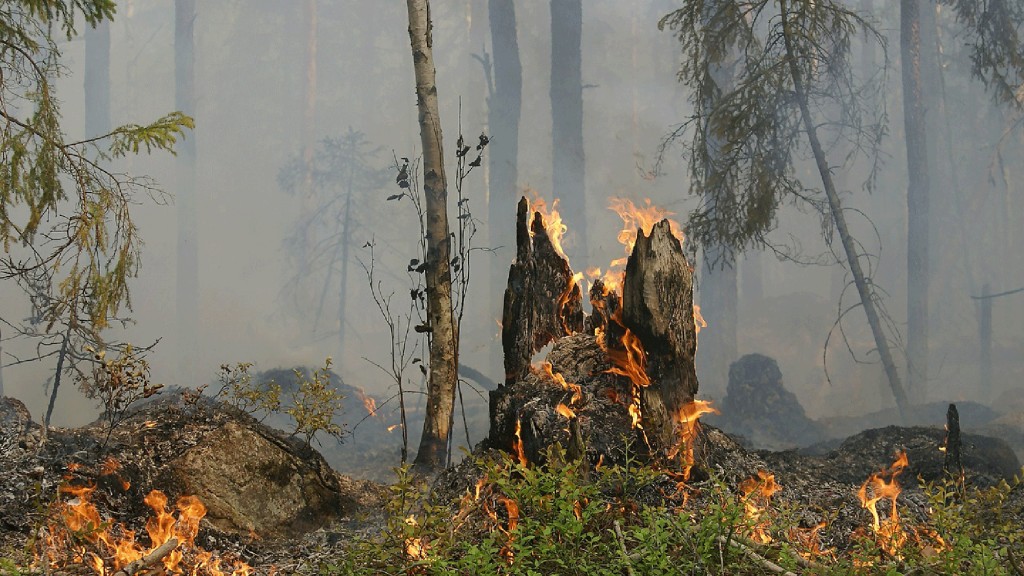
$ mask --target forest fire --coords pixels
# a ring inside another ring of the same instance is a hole
[[[900,550],[907,540],[906,534],[901,526],[896,501],[898,496],[902,491],[896,479],[908,465],[906,452],[900,451],[892,465],[888,468],[873,474],[862,484],[857,493],[863,507],[871,513],[872,519],[872,529],[883,551],[893,557],[898,558]],[[890,500],[890,517],[882,522],[877,509],[877,502],[884,498]]]
[[[143,500],[155,513],[146,522],[145,528],[151,544],[146,546],[137,541],[134,532],[123,525],[102,517],[91,498],[96,488],[92,486],[63,486],[59,487],[59,494],[72,496],[68,500],[58,502],[56,511],[45,531],[42,543],[43,548],[36,560],[43,562],[51,569],[59,569],[73,565],[89,565],[97,575],[134,573],[145,567],[159,563],[168,573],[220,576],[226,575],[239,576],[251,574],[253,570],[246,564],[237,560],[230,567],[222,566],[222,559],[194,545],[200,522],[207,512],[205,507],[195,496],[182,496],[175,504],[177,516],[168,511],[166,494],[158,490],[151,491]]]

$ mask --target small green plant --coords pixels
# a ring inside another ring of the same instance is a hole
[[[290,406],[283,412],[292,417],[294,424],[292,435],[302,437],[309,447],[317,432],[322,432],[340,441],[344,437],[345,430],[335,419],[341,409],[341,401],[345,397],[330,385],[330,369],[332,365],[332,359],[328,357],[323,368],[314,371],[311,377],[307,377],[301,370],[295,370],[297,382],[296,389],[292,392]]]
[[[87,398],[98,401],[102,410],[101,419],[107,423],[107,441],[115,427],[127,417],[129,408],[138,401],[156,395],[164,385],[150,382],[150,367],[145,358],[139,356],[131,345],[127,345],[116,359],[107,358],[106,352],[102,350],[98,351],[90,347],[85,349],[93,355],[93,365],[90,373],[83,373],[78,376],[78,386]]]
[[[223,401],[237,409],[252,415],[262,422],[271,414],[281,412],[281,386],[273,381],[262,383],[255,383],[250,372],[253,364],[248,362],[239,362],[233,366],[226,364],[221,365],[219,377],[221,385],[214,397]]]
[[[0,558],[0,576],[20,576],[22,573],[14,562],[6,558]]]

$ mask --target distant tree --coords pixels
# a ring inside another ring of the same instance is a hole
[[[433,54],[432,25],[429,2],[425,0],[407,0],[409,31],[414,68],[423,160],[423,183],[426,219],[426,249],[425,274],[427,306],[427,329],[430,333],[427,402],[424,426],[414,466],[427,473],[445,467],[457,383],[458,343],[452,304],[451,241],[447,212],[447,187]]]
[[[872,156],[883,129],[880,120],[880,86],[865,86],[852,72],[849,55],[852,37],[865,31],[873,42],[882,40],[866,20],[834,0],[809,2],[778,0],[697,0],[663,18],[659,25],[675,30],[685,56],[678,79],[693,89],[694,113],[675,134],[678,139],[687,134],[691,189],[702,201],[690,217],[690,234],[702,245],[721,246],[721,258],[730,260],[745,247],[766,243],[765,235],[777,226],[776,208],[784,201],[807,203],[835,225],[899,410],[906,410],[906,397],[877,308],[878,295],[862,268],[863,255],[846,222],[844,209],[834,183],[827,148],[844,141],[852,152],[845,160],[859,152]],[[822,184],[821,190],[809,189],[797,176],[795,163],[808,156],[815,162]],[[731,85],[725,86],[711,77],[716,65],[735,54],[737,58]],[[838,117],[821,118],[822,110],[838,111]]]
[[[295,195],[308,195],[311,209],[302,211],[286,242],[291,274],[285,289],[293,301],[295,310],[311,314],[303,321],[310,321],[314,336],[319,332],[330,293],[336,295],[339,349],[343,349],[345,336],[345,317],[348,298],[348,278],[353,234],[365,219],[355,217],[362,205],[359,201],[382,189],[388,183],[390,174],[377,157],[382,150],[372,145],[363,133],[350,128],[343,136],[321,140],[308,160],[304,146],[301,156],[286,164],[279,173],[278,182],[283,191]]]
[[[56,37],[73,38],[77,33],[76,22],[93,27],[113,18],[115,3],[111,0],[12,0],[0,4],[0,202],[0,277],[14,281],[26,292],[31,304],[31,315],[22,321],[4,313],[3,323],[22,336],[37,339],[34,357],[13,359],[13,363],[57,358],[54,393],[64,372],[89,357],[83,347],[104,348],[103,330],[120,319],[121,308],[130,308],[128,280],[138,272],[140,240],[130,209],[138,194],[161,195],[151,179],[119,173],[109,168],[109,160],[142,151],[169,150],[193,125],[192,119],[177,111],[145,126],[130,124],[79,141],[68,138],[60,123],[60,107],[54,83],[64,72]]]
[[[488,274],[491,284],[489,291],[490,298],[488,311],[495,319],[500,317],[501,296],[514,250],[515,234],[515,207],[519,196],[518,165],[519,127],[522,103],[522,70],[518,46],[515,4],[513,0],[489,0],[488,9],[493,65],[493,83],[489,82],[488,111],[488,126],[492,139],[488,165],[489,192],[487,228],[489,232],[488,244],[493,248],[501,250],[497,253],[503,256],[491,258]],[[496,341],[490,345],[496,356],[491,359],[492,370],[501,373],[500,347]],[[491,60],[485,60],[485,73],[491,78]]]
[[[195,137],[183,142],[179,149],[176,164],[176,204],[178,213],[177,228],[177,271],[176,275],[178,368],[180,377],[188,384],[194,383],[197,376],[194,369],[198,346],[199,318],[199,272],[198,203],[196,185],[196,160],[197,156]],[[190,114],[195,114],[194,25],[197,16],[195,0],[175,0],[175,107]]]
[[[921,0],[900,0],[900,34],[904,129],[908,179],[907,200],[908,227],[907,232],[907,360],[908,390],[915,403],[925,400],[925,389],[928,376],[929,224],[929,199],[928,140],[922,79]]]
[[[940,133],[929,130],[925,110],[930,107],[944,114],[944,103],[934,96],[926,97],[926,90],[934,92],[940,87],[934,85],[926,89],[924,79],[942,74],[934,57],[935,47],[923,46],[923,38],[931,38],[935,28],[934,6],[923,0],[900,0],[900,34],[905,142],[908,178],[907,204],[908,216],[907,243],[907,356],[908,390],[915,402],[925,401],[928,376],[929,324],[929,249],[931,242],[929,233],[931,188],[929,164],[930,150]],[[1021,2],[1002,0],[943,0],[953,9],[970,53],[972,72],[991,92],[997,103],[1007,104],[1019,109],[1024,108],[1024,7]]]
[[[695,112],[673,136],[692,138],[687,145],[693,191],[703,202],[690,218],[690,233],[702,244],[717,243],[726,248],[723,256],[729,258],[744,247],[766,243],[765,235],[776,227],[776,210],[783,201],[800,202],[821,212],[838,235],[883,366],[901,413],[907,408],[907,397],[895,365],[879,311],[879,295],[865,272],[865,255],[849,230],[832,173],[846,169],[858,155],[877,160],[876,146],[885,130],[880,83],[857,77],[849,63],[853,36],[864,34],[868,41],[882,46],[881,37],[865,18],[835,0],[697,0],[667,15],[659,25],[675,30],[685,56],[678,79],[692,88]],[[999,102],[1024,107],[1024,53],[1021,48],[1021,30],[1024,25],[1024,4],[1001,0],[950,0],[971,55],[973,70]],[[709,78],[712,67],[733,50],[740,55],[733,86],[726,92]],[[796,175],[795,162],[811,158],[821,178],[821,190],[809,189]],[[721,142],[717,157],[707,154],[710,137]],[[711,100],[719,103],[709,110],[699,104]],[[904,62],[904,69],[913,70],[914,62]],[[878,166],[872,163],[872,178]],[[840,147],[846,154],[834,154]]]
[[[550,96],[552,115],[552,152],[553,198],[560,199],[563,211],[567,216],[573,237],[572,244],[576,256],[585,262],[588,248],[587,233],[583,131],[582,41],[583,9],[581,0],[550,0],[551,36]]]
[[[713,319],[708,328],[701,333],[702,346],[698,346],[697,369],[705,389],[724,396],[730,364],[738,358],[737,332],[738,312],[738,291],[737,264],[724,257],[723,252],[729,250],[718,244],[704,244],[697,291],[703,317]],[[707,67],[707,80],[715,84],[715,89],[707,90],[707,97],[699,105],[705,108],[705,114],[709,114],[719,103],[716,98],[729,93],[733,83],[732,77],[738,56],[733,53],[727,53]],[[719,166],[716,160],[724,143],[712,133],[706,137],[706,152],[712,166]],[[715,2],[706,2],[703,25],[710,26],[720,25],[723,21],[713,18],[719,7]],[[708,209],[712,217],[719,208],[713,198],[708,201]],[[705,176],[712,181],[720,177],[712,172]]]

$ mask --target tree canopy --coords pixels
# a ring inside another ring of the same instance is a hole
[[[139,194],[162,195],[151,179],[118,172],[112,165],[113,159],[142,152],[169,151],[193,124],[192,119],[175,111],[147,125],[127,124],[113,129],[110,133],[81,140],[70,139],[61,123],[60,102],[55,92],[55,81],[65,73],[57,40],[59,35],[68,40],[79,34],[78,25],[94,26],[115,16],[114,0],[10,0],[0,4],[0,240],[4,246],[0,261],[0,277],[17,281],[31,296],[34,322],[49,332],[57,322],[96,336],[126,306],[130,306],[128,280],[138,272],[140,239],[129,209]]]

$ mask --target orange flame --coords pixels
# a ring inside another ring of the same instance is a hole
[[[568,227],[564,224],[558,209],[559,199],[553,201],[549,211],[546,201],[538,196],[535,191],[531,191],[535,197],[530,202],[531,212],[540,213],[546,231],[557,254],[568,259],[562,247],[562,239],[567,231]],[[530,232],[532,236],[532,226]]]
[[[886,553],[898,558],[899,551],[908,538],[900,525],[896,501],[901,489],[895,478],[908,466],[908,462],[905,450],[897,454],[895,462],[888,468],[872,474],[860,487],[857,493],[863,508],[867,509],[872,515],[872,529],[878,538],[879,544]],[[878,501],[884,498],[890,500],[890,517],[881,522],[876,506]]]
[[[770,522],[761,518],[767,509],[772,495],[782,489],[775,481],[774,475],[763,470],[759,470],[756,477],[748,478],[739,484],[739,489],[742,493],[742,498],[744,505],[744,515],[751,524],[749,539],[757,543],[766,544],[772,543],[772,538],[768,530]]]
[[[576,417],[576,415],[574,411],[563,403],[559,403],[556,408],[556,413],[570,420]]]
[[[672,459],[678,456],[681,464],[683,481],[688,480],[691,470],[695,463],[694,450],[695,441],[699,430],[699,419],[701,415],[708,413],[719,414],[718,410],[712,407],[710,401],[696,400],[680,406],[674,418],[678,434],[678,442],[670,451],[668,457]]]
[[[184,496],[176,502],[177,518],[167,510],[167,496],[157,490],[152,491],[143,499],[154,511],[155,515],[146,522],[146,530],[150,538],[150,546],[146,547],[136,541],[134,532],[117,523],[103,519],[90,498],[96,487],[64,485],[58,489],[58,493],[72,495],[72,499],[58,504],[57,522],[51,522],[48,527],[42,555],[54,570],[73,564],[88,564],[97,575],[105,575],[121,569],[155,550],[174,537],[178,545],[162,559],[163,569],[172,573],[207,574],[221,576],[227,574],[220,568],[222,560],[194,545],[200,521],[206,514],[205,506],[195,496]],[[248,565],[236,561],[230,573],[236,576],[249,574],[253,571]],[[107,461],[100,470],[116,470],[116,461]],[[193,559],[185,563],[186,552],[190,552]],[[96,549],[88,552],[83,541]],[[113,567],[106,566],[107,558]]]
[[[625,248],[626,257],[611,262],[613,267],[624,266],[628,257],[632,252],[635,243],[637,230],[642,230],[645,235],[649,235],[654,224],[675,214],[674,212],[652,205],[650,199],[644,199],[644,206],[637,206],[629,199],[614,197],[609,199],[609,208],[617,213],[623,221],[623,227],[618,236],[618,240]],[[669,220],[671,228],[676,237],[683,241],[682,229],[676,221]]]
[[[823,549],[821,546],[819,532],[828,525],[825,521],[821,521],[811,528],[802,528],[795,526],[789,530],[787,534],[790,542],[794,544],[799,554],[804,558],[812,561],[819,557],[824,556],[828,558],[834,559],[835,555],[833,549]]]
[[[375,399],[365,394],[365,391],[359,387],[355,387],[356,394],[362,402],[370,417],[377,417],[377,407]]]
[[[533,366],[534,370],[541,376],[545,376],[561,386],[563,390],[572,391],[572,396],[570,400],[570,406],[582,399],[582,392],[581,387],[577,384],[567,382],[561,373],[554,373],[551,362],[543,361],[538,364]]]
[[[515,439],[513,443],[513,449],[519,463],[524,467],[528,466],[528,461],[525,454],[523,443],[521,437],[521,420],[517,417],[515,428]]]

